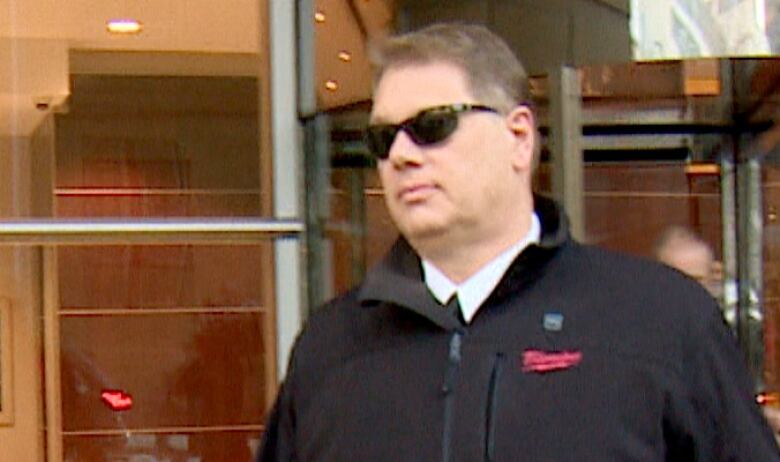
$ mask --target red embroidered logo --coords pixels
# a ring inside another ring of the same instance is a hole
[[[543,373],[566,369],[578,365],[582,359],[582,353],[579,351],[546,351],[529,349],[523,352],[522,359],[522,371],[529,372]]]

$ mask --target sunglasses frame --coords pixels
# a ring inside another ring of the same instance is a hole
[[[470,112],[487,112],[499,114],[499,110],[485,105],[464,103],[436,106],[424,109],[418,112],[413,116],[404,120],[398,124],[383,124],[369,125],[365,132],[365,140],[371,154],[380,161],[388,158],[390,149],[400,130],[406,132],[414,143],[420,146],[432,145],[444,141],[457,130],[460,114]],[[440,115],[450,122],[454,122],[451,129],[447,129],[435,136],[421,134],[418,124],[433,115]]]

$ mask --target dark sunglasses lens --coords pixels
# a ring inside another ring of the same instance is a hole
[[[385,125],[369,126],[366,131],[366,142],[370,152],[379,159],[386,159],[399,130],[403,129],[407,132],[413,141],[419,145],[429,145],[443,141],[457,129],[458,121],[458,114],[453,112],[436,110],[422,113],[404,124],[403,128],[391,125]]]
[[[456,130],[458,123],[458,114],[451,112],[428,112],[420,115],[409,124],[407,131],[415,142],[421,145],[433,144],[443,141]]]
[[[385,159],[388,157],[390,149],[398,131],[398,128],[391,126],[371,126],[366,131],[366,142],[369,150],[373,155],[379,159]]]

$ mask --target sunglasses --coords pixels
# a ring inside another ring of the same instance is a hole
[[[487,106],[471,104],[453,104],[451,105],[439,106],[426,109],[419,112],[414,116],[403,121],[399,124],[388,124],[370,125],[366,130],[366,142],[371,153],[377,158],[382,160],[388,158],[390,149],[399,131],[404,130],[415,144],[422,146],[431,145],[445,140],[458,128],[458,114],[475,111],[496,113],[500,111]]]

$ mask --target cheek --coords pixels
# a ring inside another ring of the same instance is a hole
[[[465,165],[456,172],[452,172],[451,178],[454,180],[448,189],[448,194],[451,202],[454,203],[461,213],[468,215],[479,214],[484,213],[486,208],[490,206],[491,202],[496,196],[494,183],[484,166],[477,164]]]
[[[397,203],[395,192],[397,183],[395,171],[394,173],[392,166],[388,165],[380,165],[377,170],[383,191],[383,200],[388,210],[395,219]]]
[[[393,177],[392,173],[392,169],[386,160],[380,163],[377,167],[377,171],[380,181],[381,185],[385,191],[392,188]]]
[[[488,211],[505,211],[510,203],[515,202],[509,198],[513,194],[510,187],[514,179],[509,176],[506,171],[509,167],[496,165],[483,165],[475,166],[468,174],[467,182],[462,194],[471,214],[483,215]]]
[[[483,192],[488,192],[498,188],[501,184],[507,180],[506,173],[512,168],[509,164],[502,162],[498,157],[498,152],[480,146],[475,148],[471,153],[458,161],[457,166],[457,171],[458,181],[463,188],[476,193]]]

